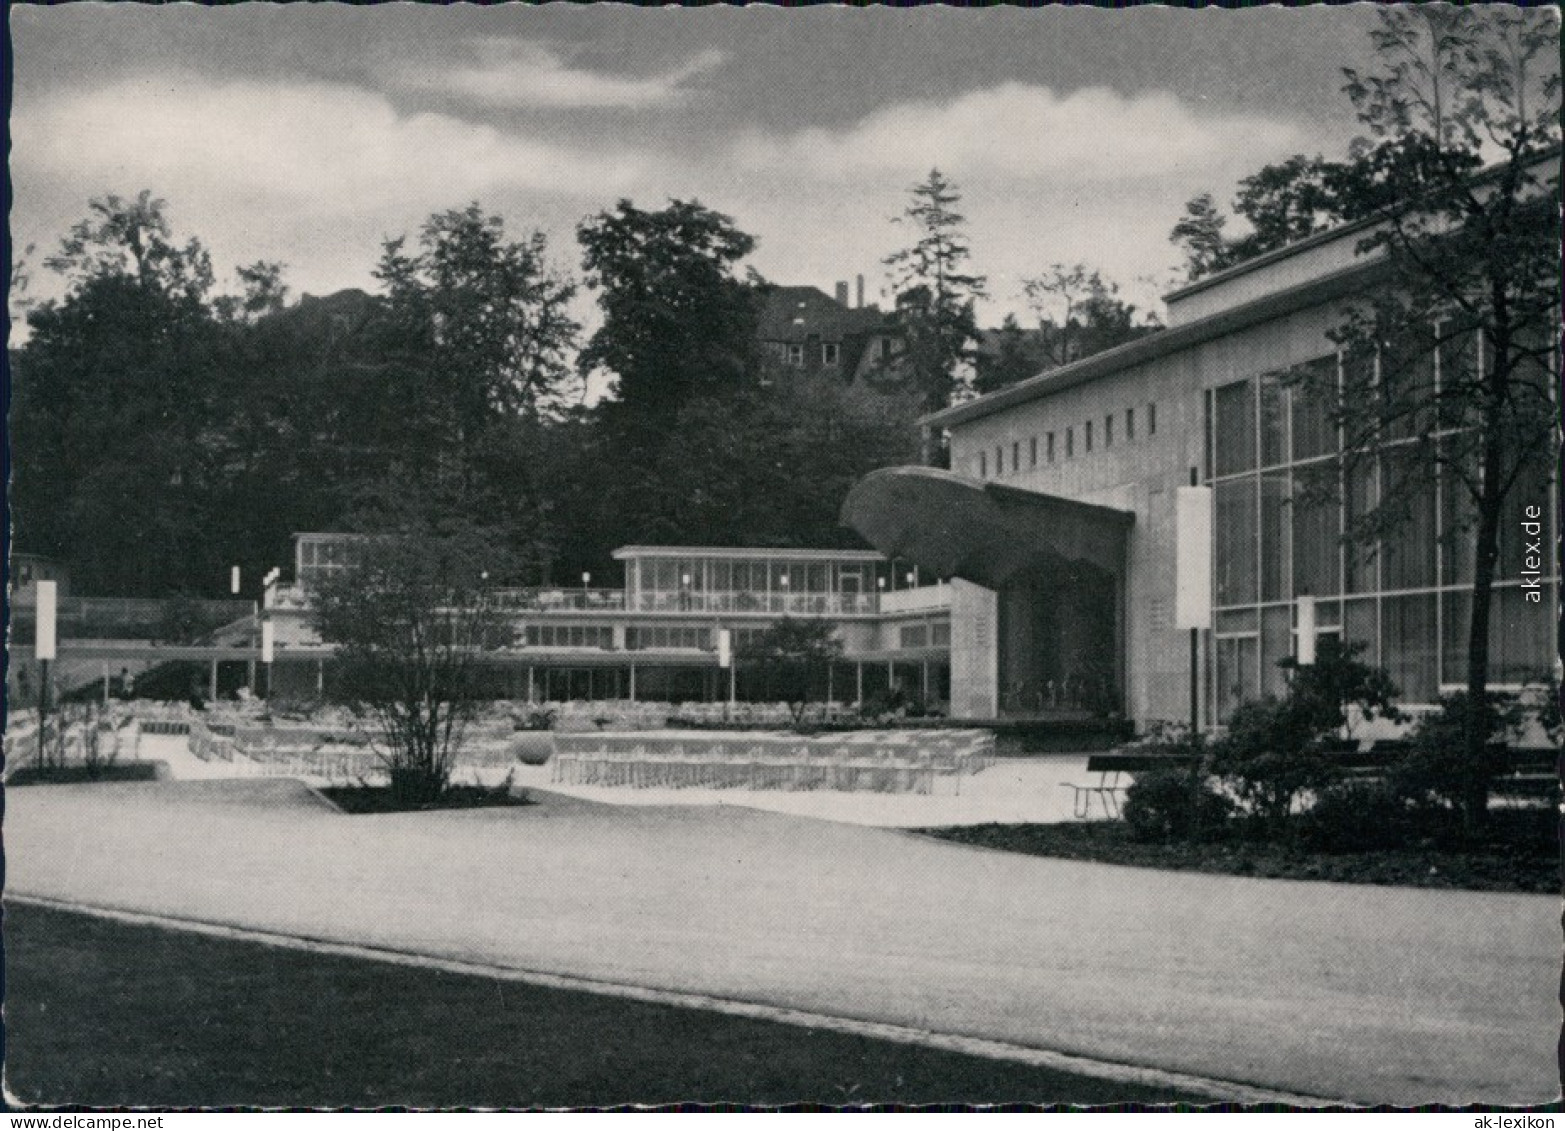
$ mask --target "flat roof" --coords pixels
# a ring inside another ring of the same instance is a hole
[[[1164,328],[1125,344],[1031,378],[995,392],[921,417],[919,425],[942,428],[962,424],[1081,385],[1258,323],[1292,309],[1299,309],[1343,295],[1365,286],[1369,274],[1386,266],[1383,260],[1365,260],[1347,268],[1254,299],[1185,324]]]
[[[1366,258],[1344,267],[1265,293],[1183,323],[1178,323],[1110,350],[1040,374],[996,392],[920,417],[921,426],[942,428],[969,422],[1115,373],[1244,328],[1293,309],[1300,309],[1347,294],[1367,283],[1370,276],[1386,267],[1384,259]],[[1298,256],[1361,233],[1385,221],[1385,216],[1373,216],[1345,223],[1245,261],[1185,285],[1164,296],[1170,306]],[[1545,179],[1557,173],[1563,147],[1553,144],[1538,153],[1528,166],[1529,172],[1541,171]],[[1495,164],[1475,174],[1472,182],[1480,187],[1502,173],[1503,164]]]
[[[718,558],[752,560],[780,559],[784,560],[878,562],[886,562],[885,556],[874,550],[835,550],[792,548],[712,547],[649,546],[633,545],[614,549],[611,556],[617,560],[636,558]]]

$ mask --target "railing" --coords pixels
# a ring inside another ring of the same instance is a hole
[[[252,607],[249,601],[213,600],[174,597],[165,599],[77,597],[60,600],[57,615],[57,634],[60,639],[128,639],[197,638],[251,613]],[[30,645],[35,638],[36,609],[12,608],[13,644]]]
[[[642,591],[632,605],[635,612],[745,613],[786,615],[868,615],[877,612],[877,595],[864,593],[760,593],[745,591]]]
[[[625,609],[625,594],[624,590],[598,589],[572,589],[534,587],[530,588],[507,588],[491,590],[490,596],[496,607],[508,611],[612,611]]]
[[[536,587],[491,589],[490,598],[497,609],[509,612],[666,612],[708,614],[726,613],[776,615],[873,615],[880,610],[881,596],[871,593],[761,593],[746,591],[642,591],[632,600],[626,590]],[[295,585],[277,587],[272,606],[278,609],[301,610],[309,607],[305,588]],[[938,607],[950,602],[944,587],[928,587],[932,595],[922,607]]]
[[[951,601],[951,587],[945,583],[930,585],[884,593],[880,595],[880,611],[885,613],[908,612],[949,608]]]

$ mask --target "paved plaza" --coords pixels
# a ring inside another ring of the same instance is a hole
[[[6,830],[10,892],[503,966],[760,1003],[1050,1049],[1354,1102],[1543,1102],[1556,1096],[1558,901],[1546,897],[1289,882],[1154,871],[989,852],[883,829],[733,806],[607,805],[553,796],[534,808],[344,817],[299,783],[276,779],[25,788],[9,791]]]

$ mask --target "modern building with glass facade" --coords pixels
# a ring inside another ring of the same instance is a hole
[[[1342,438],[1297,371],[1340,381],[1344,366],[1378,362],[1342,356],[1328,335],[1342,323],[1348,303],[1370,283],[1372,264],[1358,254],[1362,225],[1325,234],[1209,277],[1168,296],[1168,326],[1155,334],[925,418],[926,429],[948,434],[951,474],[917,473],[898,496],[887,473],[872,475],[851,493],[844,515],[877,547],[969,579],[993,592],[982,635],[993,655],[992,685],[966,685],[961,674],[979,667],[955,650],[953,699],[972,693],[971,713],[1023,711],[1049,682],[1078,673],[1114,673],[1110,698],[1139,723],[1190,717],[1190,633],[1175,625],[1176,490],[1193,483],[1213,491],[1211,619],[1197,637],[1202,725],[1224,719],[1238,701],[1283,687],[1278,661],[1295,653],[1298,597],[1314,597],[1319,632],[1364,645],[1366,659],[1387,669],[1409,704],[1427,704],[1464,684],[1474,544],[1457,484],[1411,464],[1412,436],[1393,431],[1365,470],[1327,503],[1305,490],[1311,476],[1336,468]],[[1491,679],[1506,687],[1546,678],[1554,666],[1558,589],[1556,452],[1540,451],[1514,490],[1503,522],[1491,641]],[[1376,541],[1349,541],[1344,534],[1394,480],[1416,477],[1405,519]],[[1429,360],[1432,381],[1482,362],[1482,340],[1455,339]],[[1525,569],[1527,507],[1541,515],[1544,563],[1530,583]],[[935,498],[964,484],[978,508],[994,506],[993,519],[975,523],[964,508]],[[1024,564],[995,571],[988,562],[1022,541],[1036,550]],[[1083,551],[1088,536],[1109,538],[1118,523],[1123,550]],[[948,546],[963,537],[976,547],[965,563]],[[1061,535],[1065,505],[1089,505]],[[920,532],[920,517],[940,533]]]
[[[512,643],[487,657],[496,696],[532,700],[636,700],[678,702],[763,699],[766,690],[759,673],[739,663],[731,680],[719,661],[719,632],[726,631],[735,650],[783,616],[828,619],[844,646],[843,660],[824,673],[816,697],[844,704],[883,698],[898,687],[906,698],[941,704],[949,698],[950,587],[873,551],[628,546],[613,553],[625,574],[622,588],[595,587],[588,576],[576,587],[497,588],[491,598],[515,617]],[[309,585],[352,564],[364,543],[350,534],[297,534],[293,581],[270,592],[265,613],[274,623],[275,686],[279,694],[306,697],[329,691],[331,651],[309,626]]]

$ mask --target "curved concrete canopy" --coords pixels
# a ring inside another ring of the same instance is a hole
[[[911,466],[883,469],[867,475],[850,490],[839,517],[884,554],[907,559],[941,577],[959,577],[995,589],[1034,566],[1084,562],[1118,576],[1123,572],[1126,537],[1135,517],[1131,513],[970,478],[937,468]]]

